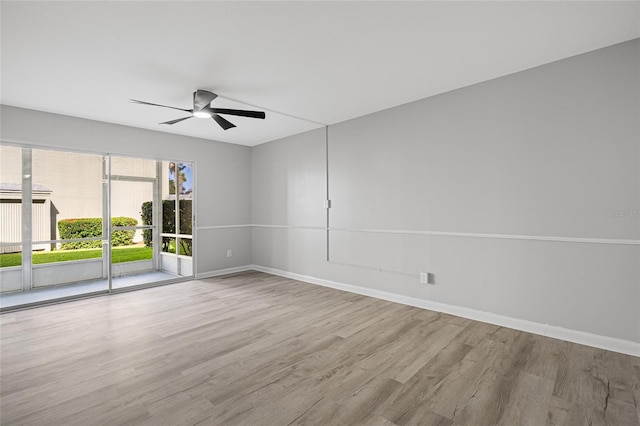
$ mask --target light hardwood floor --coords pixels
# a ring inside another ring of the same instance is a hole
[[[640,358],[595,349],[461,318],[365,297],[256,272],[179,284],[5,314],[1,316],[0,412],[2,425],[287,425],[291,424],[444,425],[640,425]]]

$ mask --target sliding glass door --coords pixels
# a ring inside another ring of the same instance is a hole
[[[192,260],[193,256],[193,238],[192,234],[193,222],[193,197],[194,193],[193,178],[193,163],[164,161],[162,165],[162,202],[161,261],[162,269],[181,276],[193,276]]]
[[[32,257],[32,273],[31,288],[35,289],[73,283],[93,283],[82,288],[82,292],[92,292],[106,289],[102,242],[105,237],[102,219],[104,209],[103,198],[104,187],[102,178],[106,159],[101,155],[38,149],[31,149],[31,157],[32,219],[30,224],[23,220],[23,226],[32,229],[31,251],[23,251],[24,258]],[[22,284],[26,287],[28,284],[25,279]]]
[[[21,148],[10,146],[0,146],[0,273],[0,293],[22,291],[23,271],[22,240],[23,236],[22,221],[23,210],[22,205],[22,183],[23,179],[22,160],[22,152]]]
[[[104,259],[103,243],[106,233],[102,225],[105,186],[103,179],[106,158],[101,155],[0,145],[0,156],[2,160],[0,203],[2,218],[0,225],[0,271],[1,293],[0,307],[5,307],[6,303],[24,305],[73,296],[104,292],[108,290],[107,272]]]
[[[112,156],[111,161],[110,187],[111,243],[111,265],[112,289],[148,284],[178,277],[189,277],[193,275],[192,257],[193,246],[192,239],[193,209],[193,163],[149,160]]]
[[[193,275],[192,254],[193,194],[193,163],[188,163],[0,145],[0,207],[2,215],[0,226],[0,309],[95,293],[107,292],[176,281]]]
[[[111,156],[110,188],[110,240],[111,246],[110,261],[112,288],[120,288],[156,282],[173,277],[154,274],[158,269],[158,255],[154,245],[154,236],[158,231],[152,214],[147,215],[147,204],[152,212],[152,206],[157,203],[159,183],[157,161],[137,158]]]

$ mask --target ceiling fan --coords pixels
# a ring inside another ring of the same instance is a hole
[[[219,115],[220,114],[232,115],[245,117],[265,119],[265,112],[233,109],[217,108],[211,107],[211,103],[218,95],[208,91],[198,89],[193,94],[193,109],[186,109],[163,105],[151,103],[143,101],[131,99],[130,101],[134,103],[174,109],[191,113],[189,116],[160,123],[158,124],[163,124],[172,125],[193,117],[204,118],[211,118],[215,121],[225,130],[235,127],[235,125]]]

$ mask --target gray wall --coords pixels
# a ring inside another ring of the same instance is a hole
[[[640,342],[640,245],[623,243],[640,239],[640,162],[640,41],[636,40],[331,126],[329,150],[330,224],[330,262],[327,262],[325,192],[327,187],[324,128],[251,148],[11,107],[0,107],[2,141],[92,152],[174,159],[196,162],[197,208],[197,270],[199,274],[253,263],[290,272],[611,337]],[[434,273],[435,285],[420,284],[417,276],[422,270]],[[226,249],[233,249],[232,258],[226,258]],[[615,209],[621,216],[606,215]]]
[[[511,317],[640,343],[640,180],[640,40],[635,40],[331,126],[329,132],[330,226],[330,249],[331,262],[326,262],[326,215],[323,203],[326,187],[325,138],[323,129],[257,146],[252,149],[253,206],[253,264]],[[420,284],[417,276],[422,270],[434,273],[435,285]]]
[[[251,163],[250,148],[236,145],[76,118],[2,105],[0,110],[1,126],[1,141],[46,147],[55,147],[88,152],[127,155],[149,158],[190,161],[195,163],[197,244],[196,251],[197,273],[202,274],[221,269],[251,264],[251,230],[245,227],[220,229],[215,227],[250,223],[251,213]],[[231,258],[226,257],[227,248],[234,250]]]

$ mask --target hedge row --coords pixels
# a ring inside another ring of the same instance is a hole
[[[175,213],[175,200],[163,200],[162,205],[162,233],[175,233],[188,235],[192,235],[192,200],[179,200],[180,210],[180,227],[179,232],[176,232]],[[153,206],[151,201],[147,201],[142,204],[141,209],[141,217],[143,225],[152,225]],[[145,229],[143,232],[143,238],[147,247],[152,247],[152,229]],[[185,240],[181,240],[181,254],[191,255],[191,248],[190,241]],[[169,238],[163,236],[163,251],[169,251],[168,245]]]
[[[180,217],[181,227],[180,232],[176,232],[175,215],[175,200],[163,200],[162,205],[162,233],[174,233],[192,235],[192,200],[180,200]],[[141,209],[141,217],[143,225],[152,225],[152,215],[153,209],[151,200],[142,204]],[[151,248],[152,240],[152,230],[148,229],[143,231],[144,243]]]
[[[70,239],[102,237],[102,218],[79,218],[77,219],[65,219],[58,221],[58,228],[61,239]],[[122,230],[113,232],[112,242],[112,246],[123,246],[133,244],[133,239],[135,234],[135,230]],[[100,240],[93,240],[91,241],[69,242],[60,244],[62,249],[99,248],[103,245]],[[136,219],[128,217],[114,217],[112,220],[112,226],[135,226],[139,223]]]

